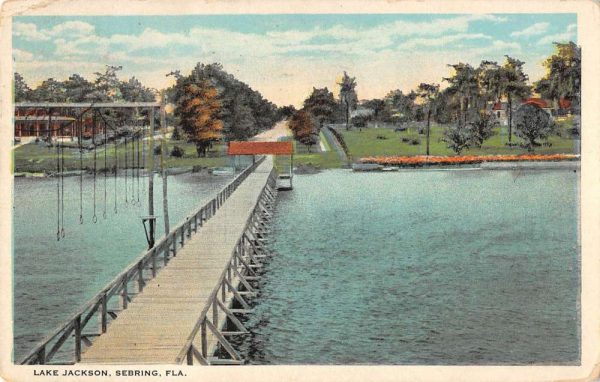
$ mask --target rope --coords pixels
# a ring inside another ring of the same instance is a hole
[[[61,170],[60,165],[60,150],[57,141],[56,144],[56,154],[57,162],[56,161],[57,168],[57,231],[56,233],[57,237],[57,241],[60,241],[60,184],[60,174],[59,176]],[[52,110],[48,109],[48,126],[52,125],[51,124],[51,111]]]
[[[107,213],[107,174],[108,176],[107,170],[108,172],[107,163],[107,149],[108,151],[107,142],[107,127],[105,123],[104,126],[104,202],[103,219],[106,219]]]
[[[80,224],[83,224],[83,148],[82,141],[83,131],[82,133],[83,127],[83,123],[81,115],[79,118],[79,127],[78,138],[79,148],[80,176],[80,180],[79,184],[80,188],[80,214],[79,218]]]
[[[135,205],[135,200],[134,202],[135,194],[134,185],[134,181],[135,173],[134,175],[135,159],[135,148],[134,146],[135,134],[132,134],[131,149],[132,164],[131,171],[131,189],[132,193],[131,200],[133,205]]]
[[[96,138],[95,140],[96,134],[96,113],[94,113],[92,117],[92,139],[94,150],[94,154],[93,159],[94,157],[93,180],[93,211],[92,222],[95,223],[97,222],[96,209],[96,189],[97,167],[97,155]]]
[[[116,130],[113,138],[114,140],[114,193],[114,211],[116,215],[118,213],[117,202],[117,180],[118,164],[117,145],[117,141],[116,136],[117,138]]]
[[[126,136],[124,137],[125,143],[124,141],[125,149],[125,196],[125,203],[128,204],[128,184],[127,180],[128,170],[128,155],[127,142],[127,138]]]
[[[64,222],[64,171],[65,167],[64,162],[64,145],[62,141],[60,146],[61,156],[61,168],[62,170],[60,175],[61,183],[61,237],[63,238],[65,237]],[[64,136],[64,131],[61,130],[61,136]],[[58,136],[57,138],[57,143],[58,141]]]
[[[140,137],[138,134],[137,141],[137,161],[138,165],[136,169],[137,187],[137,201],[138,205],[141,205],[140,200]]]

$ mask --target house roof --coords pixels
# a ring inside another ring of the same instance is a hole
[[[260,142],[238,141],[230,141],[228,147],[228,155],[252,155],[261,154],[284,155],[292,155],[294,150],[292,141],[274,142]]]
[[[571,106],[571,101],[564,98],[560,98],[562,99],[559,99],[559,107],[562,109],[569,109]]]
[[[540,98],[530,98],[523,101],[523,104],[535,105],[541,108],[548,108],[548,102]]]

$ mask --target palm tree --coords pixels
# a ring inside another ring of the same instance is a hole
[[[421,83],[417,89],[417,96],[421,99],[426,103],[427,107],[427,114],[426,137],[426,155],[429,156],[430,154],[430,123],[432,112],[432,110],[434,107],[436,99],[439,94],[439,84],[435,84]]]
[[[531,87],[527,84],[528,76],[523,71],[523,66],[524,62],[506,55],[506,59],[501,69],[502,88],[502,92],[507,98],[507,109],[509,133],[508,141],[511,142],[512,138],[512,120],[513,114],[512,110],[513,106],[513,101],[523,99],[527,97],[531,94]]]
[[[345,113],[346,127],[347,131],[349,128],[350,110],[355,107],[358,101],[357,95],[355,89],[356,85],[357,85],[354,77],[351,77],[344,71],[343,77],[336,83],[340,86],[340,102],[343,104]]]

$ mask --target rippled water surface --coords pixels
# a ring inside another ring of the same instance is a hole
[[[280,193],[272,238],[275,255],[268,265],[255,312],[247,323],[255,334],[241,344],[242,349],[254,364],[349,364],[362,363],[387,364],[577,364],[579,360],[579,319],[578,174],[572,170],[538,171],[409,171],[396,173],[360,174],[342,170],[333,170],[314,175],[297,176],[294,180],[294,191]]]
[[[77,311],[80,306],[95,294],[138,256],[147,247],[145,235],[140,216],[147,215],[147,178],[141,179],[140,194],[141,206],[132,206],[131,199],[137,201],[137,181],[135,190],[131,190],[131,178],[128,182],[128,204],[125,204],[124,178],[119,178],[117,191],[118,209],[114,214],[114,185],[112,177],[107,179],[107,217],[103,220],[104,202],[104,177],[98,176],[96,191],[96,206],[97,224],[92,223],[93,209],[93,181],[91,176],[85,176],[83,184],[83,210],[84,224],[79,225],[79,177],[65,178],[65,238],[57,242],[56,179],[36,179],[16,178],[14,186],[14,334],[16,359],[20,358],[48,333]],[[171,227],[180,223],[187,215],[213,197],[233,177],[190,174],[169,176],[169,211]],[[155,177],[155,212],[158,216],[158,237],[163,235],[162,185],[161,177]]]

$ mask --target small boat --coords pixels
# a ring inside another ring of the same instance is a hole
[[[234,168],[232,167],[218,167],[210,170],[211,175],[226,176],[234,175]]]

